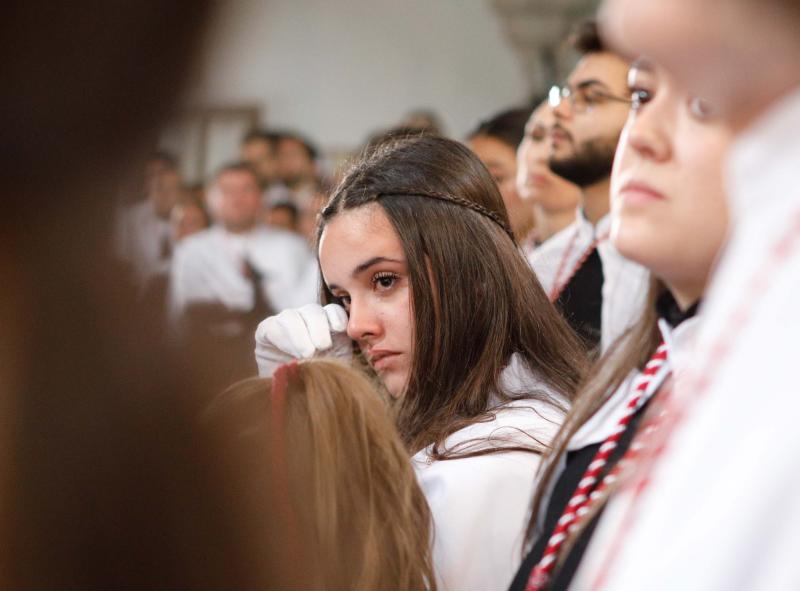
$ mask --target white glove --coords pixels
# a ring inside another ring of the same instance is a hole
[[[329,304],[323,307],[317,304],[310,304],[300,308],[286,310],[261,322],[257,328],[255,335],[256,346],[255,353],[259,376],[270,377],[279,366],[295,359],[308,359],[323,354],[328,357],[349,359],[352,354],[352,341],[346,333],[348,318],[346,311],[338,304]]]

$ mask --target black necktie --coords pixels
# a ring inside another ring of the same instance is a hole
[[[273,311],[264,293],[263,286],[264,275],[246,258],[244,262],[245,273],[252,286],[254,295],[253,306],[251,310],[252,315],[260,320],[272,315]]]
[[[160,257],[161,261],[170,259],[172,254],[172,244],[169,234],[163,234],[161,239],[160,246]]]

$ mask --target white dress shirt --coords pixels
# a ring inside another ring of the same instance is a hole
[[[507,588],[520,564],[526,521],[536,481],[541,454],[514,451],[451,460],[431,461],[427,449],[417,453],[412,460],[421,487],[430,507],[434,524],[433,558],[439,588],[444,591],[482,591]],[[497,411],[494,421],[471,425],[453,434],[445,441],[444,449],[464,450],[459,445],[470,441],[469,450],[516,445],[535,446],[531,437],[548,445],[563,419],[563,412],[536,399],[508,403]],[[513,384],[526,384],[528,388],[536,388],[537,379],[520,368],[516,358],[503,375],[506,387],[516,390]]]
[[[252,281],[247,277],[244,269],[246,260],[263,275],[262,286],[268,301],[276,313],[284,309],[296,307],[317,301],[317,263],[303,239],[287,231],[260,226],[249,232],[237,234],[229,232],[218,225],[184,239],[175,250],[170,283],[170,314],[176,320],[189,303],[221,303],[231,311],[248,311],[255,305]]]
[[[603,517],[574,588],[622,590],[777,591],[800,588],[800,561],[796,558],[800,547],[800,446],[800,389],[797,378],[800,287],[800,185],[797,181],[800,158],[800,88],[742,134],[729,155],[727,175],[733,231],[712,282],[689,371],[675,386],[685,417],[668,439],[666,450],[654,466],[647,487],[634,505],[626,498],[614,499]],[[772,250],[781,237],[795,240],[776,260]],[[626,528],[620,526],[620,516],[627,511],[635,517]],[[707,379],[705,386],[698,385],[697,377]],[[602,585],[597,584],[599,573],[605,573]],[[607,541],[617,539],[616,548]]]
[[[129,206],[121,212],[118,227],[117,245],[118,253],[123,259],[131,263],[137,283],[143,285],[154,276],[168,273],[170,266],[170,256],[164,256],[164,248],[165,244],[172,248],[171,230],[169,220],[158,216],[155,211],[150,200],[146,200]]]
[[[640,318],[646,302],[649,285],[649,272],[644,267],[625,258],[613,246],[607,238],[599,242],[597,249],[603,268],[604,281],[602,291],[601,332],[601,351],[606,351],[610,345]],[[556,281],[562,282],[567,280],[583,256],[598,237],[608,236],[611,218],[606,214],[594,227],[579,209],[575,221],[533,250],[528,259],[546,293],[550,293]],[[561,278],[556,276],[561,268]]]

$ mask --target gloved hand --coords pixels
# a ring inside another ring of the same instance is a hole
[[[343,359],[349,359],[352,354],[352,341],[346,333],[348,317],[344,308],[336,304],[329,304],[323,307],[317,304],[310,304],[300,308],[286,310],[261,322],[257,328],[255,336],[256,344],[255,353],[259,376],[270,377],[279,366],[295,359],[308,359],[318,355]]]

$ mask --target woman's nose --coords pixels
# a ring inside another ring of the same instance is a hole
[[[381,326],[379,316],[368,301],[361,300],[353,298],[350,303],[348,324],[347,325],[347,333],[350,338],[357,341],[364,341],[379,335]]]

